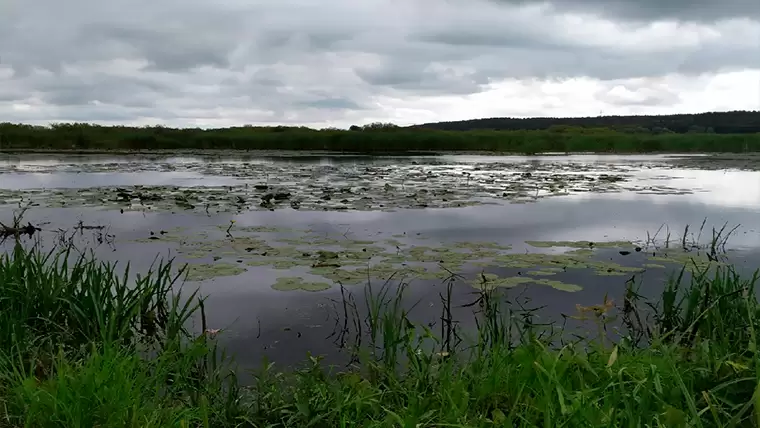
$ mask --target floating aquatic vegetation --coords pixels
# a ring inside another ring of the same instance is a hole
[[[666,269],[666,266],[661,264],[647,263],[643,264],[643,267],[649,269]]]
[[[483,249],[500,250],[508,250],[512,247],[508,245],[503,245],[495,242],[469,241],[464,242],[454,242],[453,247],[457,248],[468,249],[476,252]]]
[[[526,272],[526,275],[535,276],[548,276],[555,275],[558,273],[563,272],[563,269],[557,268],[542,268],[544,269],[530,271]]]
[[[525,241],[529,245],[539,248],[562,247],[583,249],[588,248],[605,248],[628,247],[634,245],[629,241],[610,241],[606,242],[602,241],[601,242],[589,241]]]
[[[193,251],[189,252],[186,252],[183,254],[185,258],[190,259],[199,259],[207,257],[209,255],[207,252],[203,251]]]
[[[220,239],[216,240],[208,239],[192,239],[192,237],[187,237],[179,241],[178,253],[185,256],[193,255],[193,258],[200,258],[202,254],[221,256],[232,256],[236,257],[260,254],[267,252],[275,252],[278,250],[270,246],[263,240],[252,237],[243,237],[232,239]]]
[[[288,270],[300,266],[304,266],[304,263],[300,263],[296,260],[278,260],[271,263],[272,267],[279,270]]]
[[[116,164],[92,162],[66,165],[41,165],[36,171],[54,174],[74,169],[79,173],[102,173],[179,172],[195,174],[201,180],[181,186],[151,185],[126,185],[118,187],[89,187],[85,189],[42,189],[0,190],[0,200],[11,203],[26,199],[42,206],[87,206],[126,211],[190,211],[208,214],[257,210],[293,209],[298,210],[381,210],[464,207],[505,201],[518,203],[582,192],[610,192],[623,190],[631,168],[612,165],[591,166],[580,163],[445,163],[432,159],[416,164],[400,161],[380,165],[376,160],[358,161],[350,167],[329,167],[305,163],[259,163],[252,169],[239,162],[201,159],[197,162],[177,164],[156,159],[150,162],[136,161]],[[20,172],[15,165],[3,165],[1,172]]]
[[[572,292],[578,291],[583,288],[575,284],[566,283],[561,281],[552,280],[546,279],[540,279],[533,281],[537,284],[542,285],[546,285],[558,290]]]
[[[607,276],[614,275],[623,275],[644,271],[639,267],[630,267],[607,261],[595,260],[588,255],[581,255],[569,253],[561,254],[527,253],[521,254],[504,254],[494,258],[493,262],[490,266],[499,266],[507,268],[530,269],[541,268],[535,270],[543,272],[553,272],[557,273],[570,269],[593,269],[595,274]],[[489,266],[486,264],[481,264],[481,266]]]
[[[589,248],[580,248],[582,249],[578,249],[567,251],[565,254],[578,256],[587,257],[591,256],[596,253],[593,250]]]
[[[403,235],[408,239],[354,239],[306,230],[266,226],[234,227],[231,236],[223,236],[222,226],[215,231],[217,238],[203,231],[195,231],[186,237],[176,230],[157,235],[158,239],[144,242],[169,242],[177,246],[177,252],[190,261],[208,259],[217,262],[226,258],[232,258],[247,267],[268,267],[280,270],[300,269],[334,283],[349,285],[365,283],[370,279],[384,280],[394,277],[409,280],[444,280],[453,272],[462,273],[470,267],[518,269],[519,273],[515,279],[499,279],[501,286],[539,283],[561,289],[569,288],[540,277],[558,275],[570,269],[589,270],[600,276],[623,276],[642,272],[650,267],[683,264],[701,267],[709,265],[710,261],[704,253],[674,250],[656,253],[635,251],[647,259],[648,265],[628,266],[595,257],[600,249],[631,248],[633,244],[626,241],[527,241],[530,245],[541,248],[571,249],[563,252],[512,253],[510,246],[494,242],[481,241],[445,242],[438,245],[417,245],[413,243],[419,236],[414,233]],[[243,267],[236,265],[227,272],[218,264],[200,265],[190,278],[240,273]],[[617,251],[621,254],[634,254],[632,249]]]
[[[582,290],[580,286],[560,281],[544,279],[539,279],[521,276],[513,277],[501,277],[496,274],[483,274],[479,275],[475,280],[469,281],[472,286],[479,289],[501,287],[511,288],[519,285],[532,284],[536,284],[549,286],[558,290],[572,292]]]
[[[281,291],[289,291],[300,290],[314,292],[327,290],[331,288],[330,284],[323,282],[308,282],[299,277],[280,277],[271,287],[276,290]]]
[[[679,248],[672,248],[670,249],[660,250],[650,253],[646,260],[654,262],[673,264],[683,266],[689,271],[695,272],[713,266],[726,264],[719,260],[713,260],[706,251],[690,251]]]
[[[246,269],[239,266],[227,263],[215,263],[211,264],[187,264],[187,275],[186,279],[189,281],[202,281],[218,277],[229,276],[236,276],[246,271]]]
[[[263,226],[235,226],[234,230],[237,232],[250,233],[280,233],[297,232],[297,229],[281,227]],[[221,228],[225,230],[226,226],[219,226]]]

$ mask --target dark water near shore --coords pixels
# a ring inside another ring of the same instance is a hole
[[[326,282],[303,264],[276,267],[256,262],[267,249],[246,251],[213,247],[198,255],[183,247],[187,240],[221,243],[230,224],[233,236],[249,238],[252,246],[292,239],[277,260],[284,262],[303,244],[317,250],[319,246],[344,245],[340,251],[360,252],[384,241],[384,256],[393,256],[395,248],[451,248],[458,243],[503,245],[509,254],[560,253],[562,248],[532,246],[525,241],[632,241],[623,248],[602,248],[594,251],[593,260],[630,267],[658,264],[646,258],[653,252],[668,253],[643,246],[656,233],[661,246],[669,231],[673,246],[678,247],[686,225],[690,226],[689,239],[709,243],[713,228],[738,226],[726,244],[726,257],[747,273],[760,266],[760,172],[748,170],[704,170],[660,156],[578,156],[512,157],[457,156],[383,158],[306,156],[236,158],[232,155],[210,157],[48,156],[26,155],[0,158],[0,221],[9,222],[19,203],[34,202],[23,219],[42,228],[41,243],[51,246],[59,237],[59,229],[70,230],[79,225],[103,227],[76,233],[77,244],[94,250],[100,259],[131,263],[133,270],[144,271],[159,257],[177,257],[178,262],[230,265],[242,272],[212,272],[205,281],[185,283],[187,289],[199,288],[205,297],[209,327],[225,329],[221,337],[226,349],[244,366],[253,367],[265,355],[281,364],[301,362],[307,352],[334,355],[336,336],[332,336],[341,295],[337,285],[323,291],[283,291],[271,288],[281,276]],[[538,313],[541,320],[562,321],[562,314],[573,314],[577,305],[600,304],[605,295],[619,301],[630,277],[640,282],[643,294],[656,295],[673,266],[611,276],[600,275],[592,269],[570,269],[546,274],[546,278],[583,287],[575,292],[540,284],[517,285],[508,292],[535,307],[543,307]],[[413,318],[437,328],[442,307],[439,295],[446,288],[441,277],[409,278],[407,302],[416,303]],[[533,268],[478,264],[470,260],[457,264],[464,278],[453,286],[454,307],[473,301],[475,289],[466,282],[485,272],[508,278],[527,275]],[[149,191],[156,195],[152,206],[112,199],[117,187],[126,192]],[[288,191],[291,195],[281,203],[260,207],[253,185],[270,186],[259,193]],[[454,309],[464,328],[473,326],[472,307]],[[174,207],[177,191],[197,197]],[[362,285],[347,286],[361,302]],[[205,199],[204,189],[214,187],[217,197]],[[698,228],[707,219],[700,237]],[[226,201],[238,197],[246,202]]]

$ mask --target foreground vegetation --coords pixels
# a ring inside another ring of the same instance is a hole
[[[387,284],[358,300],[343,290],[343,334],[365,340],[351,349],[357,363],[340,371],[324,369],[317,358],[309,358],[299,370],[283,371],[265,363],[251,386],[241,389],[233,371],[216,348],[214,334],[203,322],[203,300],[194,294],[179,296],[171,264],[160,264],[135,281],[115,267],[72,252],[46,253],[18,245],[0,260],[0,425],[12,427],[421,427],[692,427],[760,426],[760,378],[756,332],[760,325],[760,309],[754,288],[756,277],[742,278],[728,267],[670,280],[657,303],[650,306],[640,301],[633,283],[629,283],[625,299],[619,307],[606,300],[596,307],[579,307],[576,318],[585,318],[595,333],[574,342],[534,323],[531,311],[513,310],[506,304],[504,290],[482,289],[473,305],[479,325],[476,336],[468,338],[449,317],[452,280],[442,295],[441,333],[410,323],[403,301],[404,286]],[[614,334],[611,325],[619,325],[624,333]]]
[[[677,133],[665,128],[623,128],[615,129],[605,128],[554,126],[540,130],[480,130],[459,131],[418,128],[402,128],[387,124],[375,124],[343,130],[334,129],[318,130],[300,127],[241,127],[218,129],[174,129],[163,127],[109,127],[84,124],[58,124],[47,127],[5,123],[0,125],[0,150],[134,150],[225,149],[248,150],[323,150],[362,153],[436,151],[483,151],[526,154],[549,152],[615,152],[626,153],[649,152],[737,152],[760,151],[760,132],[721,134],[707,129],[697,132]]]

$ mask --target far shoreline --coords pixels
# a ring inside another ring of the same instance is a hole
[[[238,155],[243,154],[255,156],[279,156],[284,157],[315,156],[396,157],[467,156],[520,157],[554,157],[577,156],[611,156],[660,155],[667,157],[717,156],[758,155],[760,151],[735,152],[727,151],[714,152],[706,151],[685,152],[681,151],[603,151],[541,152],[528,154],[512,151],[480,151],[476,150],[468,151],[422,151],[418,150],[401,152],[395,151],[384,152],[380,151],[303,150],[234,149],[230,148],[216,149],[143,149],[139,150],[119,149],[64,149],[10,148],[0,150],[0,155],[29,154],[99,155],[121,155],[125,156],[134,155],[216,155],[228,153]]]

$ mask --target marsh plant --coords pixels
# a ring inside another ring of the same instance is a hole
[[[187,329],[192,315],[203,315],[203,300],[193,293],[183,297],[176,286],[182,274],[174,272],[171,262],[159,263],[144,274],[131,279],[128,265],[120,272],[114,264],[100,263],[89,255],[75,253],[69,250],[44,252],[36,246],[28,248],[17,242],[10,251],[0,257],[0,410],[4,426],[223,426],[234,415],[237,397],[237,383],[220,356],[214,340],[204,327],[199,335]]]
[[[736,233],[740,226],[738,223],[729,229],[727,221],[720,228],[712,227],[709,242],[703,242],[702,237],[707,235],[705,229],[707,222],[707,218],[704,218],[696,233],[691,228],[691,224],[686,224],[680,238],[680,240],[672,237],[671,230],[667,224],[662,224],[654,234],[647,233],[647,238],[645,244],[645,248],[654,250],[663,249],[677,248],[686,252],[704,253],[710,261],[719,261],[722,257],[727,252],[726,247],[730,238]],[[659,238],[661,233],[664,233],[664,238]]]
[[[559,328],[535,322],[534,309],[521,306],[515,290],[486,286],[473,289],[473,300],[467,304],[476,320],[474,333],[462,330],[453,315],[453,287],[465,286],[454,273],[440,286],[440,319],[424,325],[413,320],[415,304],[405,297],[412,285],[397,277],[376,286],[369,278],[364,289],[341,288],[341,298],[333,302],[340,313],[337,341],[355,357],[347,367],[326,367],[318,356],[307,356],[301,367],[285,369],[264,361],[251,384],[241,388],[228,360],[216,346],[215,336],[221,333],[205,324],[203,299],[193,293],[184,296],[181,289],[182,272],[176,273],[169,262],[158,263],[143,275],[130,275],[129,268],[97,261],[91,255],[58,250],[48,252],[16,241],[0,261],[0,425],[12,427],[413,427],[693,427],[760,427],[760,376],[756,333],[760,325],[760,308],[754,288],[758,276],[744,277],[723,264],[695,272],[684,270],[673,275],[657,300],[649,303],[639,293],[641,285],[629,280],[621,305],[608,298],[594,306],[579,307],[576,316],[596,326],[599,334],[576,338]],[[616,336],[609,325],[618,316],[624,326]],[[190,328],[197,317],[202,321],[199,329]]]
[[[259,398],[253,406],[262,426],[348,426],[360,420],[359,426],[574,426],[655,426],[662,427],[715,426],[760,426],[760,379],[755,331],[760,325],[760,310],[754,290],[757,275],[745,279],[730,267],[721,266],[686,276],[685,269],[670,278],[658,302],[645,301],[637,294],[635,281],[629,281],[621,305],[606,297],[601,304],[579,308],[576,316],[598,327],[600,335],[574,339],[560,328],[535,324],[532,310],[512,303],[503,287],[480,288],[470,306],[476,308],[477,335],[463,338],[451,316],[449,285],[442,292],[441,335],[434,335],[431,326],[413,323],[409,317],[415,303],[404,307],[402,297],[409,285],[386,282],[360,304],[354,294],[342,291],[345,306],[344,331],[364,332],[367,343],[356,340],[352,345],[363,350],[348,370],[324,371],[317,358],[293,376],[282,377],[269,365],[260,372],[255,388]],[[617,335],[610,335],[608,324],[618,316],[626,327]],[[270,417],[281,405],[289,409],[285,415]]]

